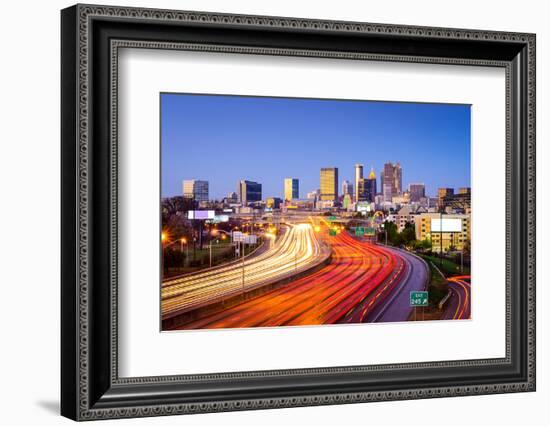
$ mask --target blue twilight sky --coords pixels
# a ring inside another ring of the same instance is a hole
[[[320,167],[339,167],[339,193],[343,180],[354,181],[354,164],[364,164],[364,174],[368,175],[372,165],[377,175],[377,191],[380,191],[380,173],[385,162],[400,162],[402,167],[403,190],[407,189],[409,183],[425,183],[427,194],[434,197],[438,187],[453,187],[470,186],[470,105],[458,105],[331,100],[176,94],[161,94],[161,117],[162,197],[182,195],[182,180],[187,179],[209,180],[210,199],[222,199],[228,192],[236,191],[238,181],[244,179],[262,183],[262,198],[283,197],[283,181],[285,177],[299,178],[300,198],[306,198],[306,193],[319,188]]]

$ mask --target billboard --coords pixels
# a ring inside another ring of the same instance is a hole
[[[431,232],[446,232],[450,233],[457,232],[462,232],[462,220],[458,218],[445,218],[441,219],[437,218],[431,218]]]
[[[245,236],[243,241],[244,241],[245,244],[249,244],[252,245],[257,244],[257,236],[255,235],[249,235]]]
[[[247,235],[239,231],[234,231],[233,230],[232,235],[233,242],[241,242],[245,244],[249,244],[254,245],[252,244],[257,244],[257,236],[255,235]]]
[[[244,235],[242,232],[238,231],[233,231],[232,234],[232,240],[235,242],[239,242],[243,240],[244,239]]]
[[[188,219],[201,220],[214,219],[215,217],[215,211],[213,210],[195,210],[191,211],[188,211]]]
[[[364,202],[360,201],[356,203],[356,211],[359,212],[370,212],[371,210],[371,203],[369,202]]]

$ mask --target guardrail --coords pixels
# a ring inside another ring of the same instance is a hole
[[[438,308],[441,310],[450,297],[451,295],[451,291],[448,291],[448,292],[441,300],[438,305]]]

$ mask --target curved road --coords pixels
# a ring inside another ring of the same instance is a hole
[[[364,322],[394,322],[407,321],[412,313],[412,309],[410,306],[410,291],[419,291],[426,290],[428,275],[428,268],[425,262],[418,257],[404,250],[387,247],[384,248],[393,254],[401,261],[402,272],[399,279],[382,286],[378,291],[371,295],[344,318],[341,322],[345,323]],[[372,307],[365,316],[364,311],[370,307]],[[362,321],[356,321],[359,317]]]
[[[447,279],[451,295],[447,303],[447,307],[442,317],[443,320],[466,319],[471,319],[471,287],[470,276],[465,275],[463,276],[459,276],[451,277]]]
[[[333,249],[332,262],[311,275],[298,279],[287,285],[223,311],[183,325],[180,329],[222,328],[269,327],[287,325],[306,325],[367,322],[372,321],[397,321],[406,320],[410,312],[408,305],[408,289],[424,288],[427,267],[417,258],[405,252],[360,241],[343,232],[334,237],[328,237]],[[407,307],[403,306],[403,295],[406,295]]]
[[[329,253],[327,249],[323,247],[317,238],[310,224],[289,225],[288,231],[269,249],[256,256],[244,259],[240,262],[233,262],[229,265],[224,265],[201,272],[169,280],[163,282],[161,292],[161,307],[163,319],[170,318],[216,301],[281,279],[291,275],[308,269],[320,263],[328,257]]]

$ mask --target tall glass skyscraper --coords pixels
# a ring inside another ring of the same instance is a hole
[[[298,199],[299,197],[299,180],[296,178],[285,178],[284,183],[284,197],[285,201],[289,201],[293,199]]]
[[[320,201],[336,201],[338,198],[338,168],[334,167],[327,167],[325,168],[321,168],[320,175]]]
[[[204,180],[191,180],[183,180],[183,194],[184,198],[194,199],[198,202],[205,201],[209,201],[209,182]]]
[[[384,165],[382,176],[382,191],[383,197],[385,202],[392,202],[392,197],[402,194],[402,171],[399,161],[395,165],[389,162]]]
[[[262,197],[262,185],[256,182],[245,180],[239,182],[238,188],[239,202],[244,205],[247,205],[248,203],[261,201]]]

